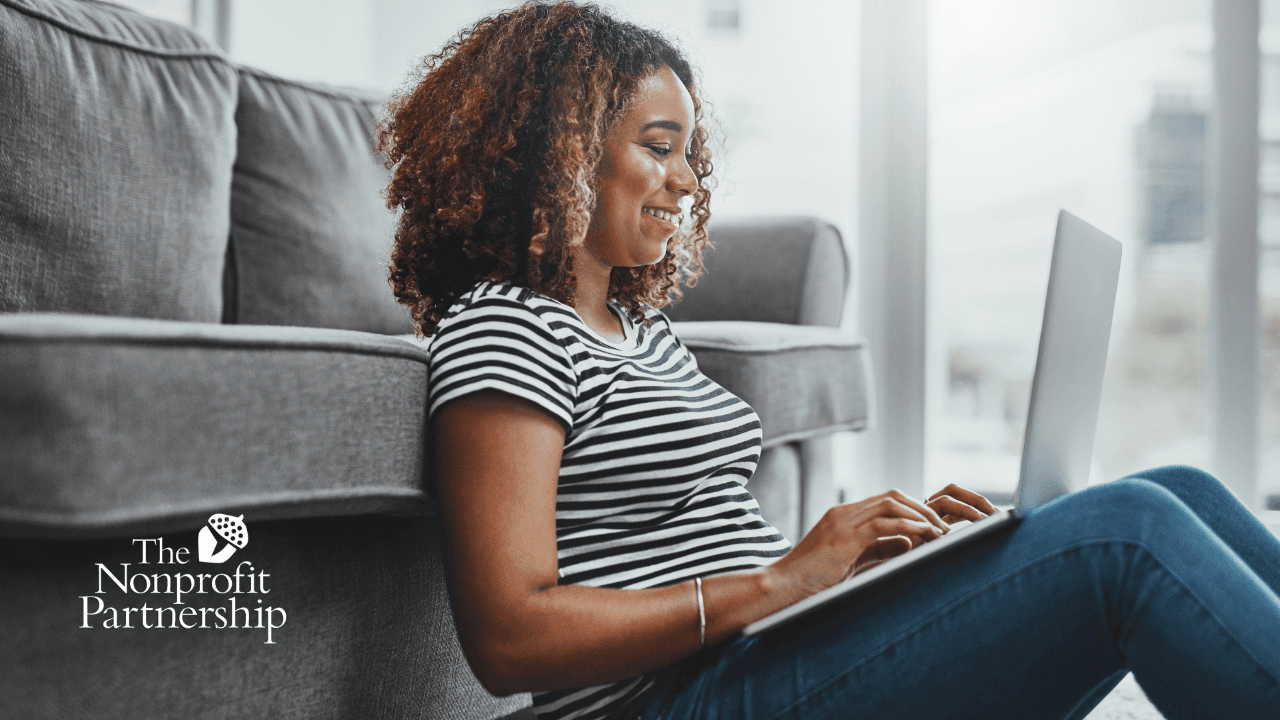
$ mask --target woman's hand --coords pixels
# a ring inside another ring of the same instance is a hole
[[[895,489],[859,502],[832,507],[792,551],[767,569],[773,584],[794,602],[835,584],[858,572],[943,535],[950,529],[933,508]],[[964,512],[961,508],[945,503],[944,511]]]
[[[950,484],[942,490],[929,497],[926,505],[942,516],[943,521],[950,524],[963,520],[977,521],[996,513],[997,509],[982,495],[954,484]]]

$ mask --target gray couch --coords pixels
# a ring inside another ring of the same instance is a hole
[[[0,718],[323,717],[490,718],[518,711],[528,696],[492,697],[480,687],[462,659],[449,608],[425,420],[427,356],[386,286],[385,263],[392,218],[379,199],[386,172],[369,148],[381,97],[293,82],[239,66],[190,31],[106,4],[68,0],[0,0]],[[839,237],[829,225],[803,217],[719,223],[706,279],[671,315],[707,373],[758,408],[767,446],[752,485],[767,515],[793,538],[831,500],[828,437],[836,430],[862,428],[868,417],[860,343],[836,330],[849,273]],[[217,514],[231,515],[247,527],[247,543],[228,545]],[[222,564],[200,560],[202,550],[234,557]]]

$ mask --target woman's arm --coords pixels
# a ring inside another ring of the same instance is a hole
[[[451,584],[460,638],[468,661],[481,683],[494,694],[588,686],[622,679],[681,660],[700,649],[698,604],[693,581],[651,590],[617,590],[557,584],[556,494],[565,429],[553,416],[529,402],[504,393],[489,391],[464,396],[441,407],[434,424],[438,490],[444,515]],[[703,582],[708,645],[732,636],[744,626],[852,574],[857,566],[903,552],[944,532],[946,527],[931,509],[894,491],[859,503],[834,508],[792,552],[765,570],[708,577]]]

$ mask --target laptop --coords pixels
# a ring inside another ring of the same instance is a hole
[[[878,565],[746,626],[743,636],[760,635],[835,602],[843,600],[904,575],[922,563],[1017,524],[1024,513],[1061,496],[1083,489],[1088,482],[1120,267],[1121,243],[1064,210],[1058,216],[1044,315],[1026,425],[1020,475],[1012,509],[1002,511],[958,529]]]

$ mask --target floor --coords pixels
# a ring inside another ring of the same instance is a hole
[[[1087,718],[1087,720],[1159,720],[1163,717],[1147,698],[1132,676],[1128,675]],[[1260,514],[1260,519],[1276,534],[1280,537],[1280,511],[1265,511]]]
[[[1160,720],[1164,717],[1149,701],[1130,673],[1087,717],[1086,720]]]
[[[1123,681],[1087,716],[1086,720],[1162,720],[1163,716],[1155,709],[1131,675],[1127,675]],[[526,709],[501,720],[535,720],[531,710]]]

